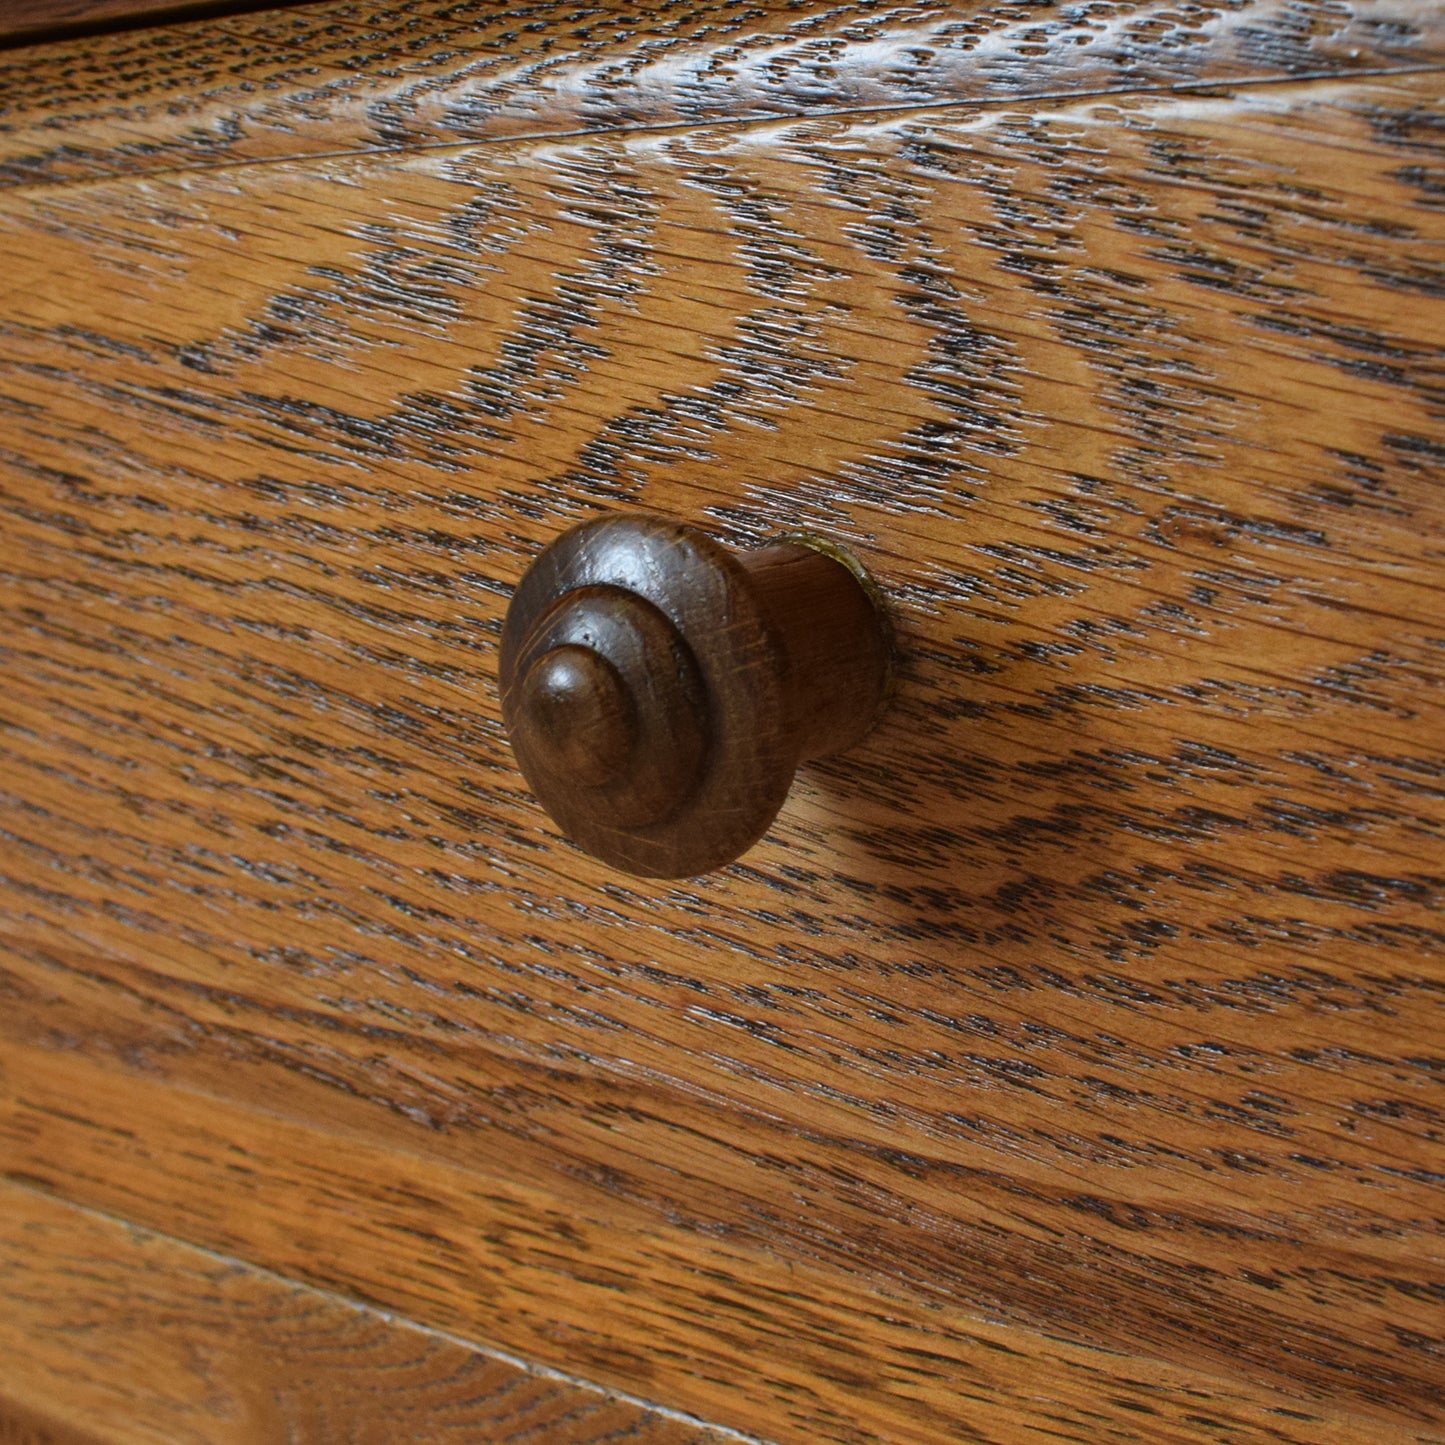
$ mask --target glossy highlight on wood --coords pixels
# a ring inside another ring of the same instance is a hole
[[[476,144],[731,122],[820,119],[855,111],[882,114],[945,105],[976,107],[1355,76],[1431,69],[1445,43],[1445,8],[1429,0],[1207,0],[1183,11],[1171,0],[1114,0],[1103,10],[1055,0],[1023,4],[920,0],[905,11],[852,0],[688,0],[670,5],[665,22],[621,0],[579,6],[572,0],[503,6],[489,0],[332,0],[279,11],[25,50],[0,59],[0,186],[346,153],[382,153],[429,145]]]
[[[500,702],[515,756],[534,793],[575,843],[612,866],[646,877],[688,877],[733,862],[755,844],[777,816],[801,762],[846,751],[875,724],[889,686],[889,630],[877,593],[858,567],[818,546],[786,541],[735,555],[698,530],[661,517],[620,513],[580,524],[550,544],[524,576],[507,614],[499,655]]]
[[[68,50],[7,71],[0,229],[0,1173],[200,1247],[786,1445],[1016,1441],[1437,1445],[1445,1430],[1442,1211],[1442,506],[1439,5],[1003,7],[921,15],[923,59],[895,42],[908,17],[844,5],[674,11],[666,28],[615,12],[513,27],[463,8],[355,4]],[[686,883],[632,880],[565,847],[518,777],[503,728],[495,672],[506,604],[533,558],[560,532],[603,511],[688,517],[730,548],[760,547],[782,526],[839,540],[882,584],[902,642],[896,701],[857,749],[804,770],[776,826],[742,862]]]

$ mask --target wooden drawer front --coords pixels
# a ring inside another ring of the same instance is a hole
[[[496,1356],[376,1315],[351,1304],[4,1182],[0,1187],[0,1336],[5,1348],[0,1436],[8,1445],[72,1445],[99,1440],[166,1441],[168,1445],[248,1445],[261,1440],[345,1441],[349,1445],[438,1445],[524,1439],[535,1445],[737,1445],[738,1439]]]
[[[1441,705],[1440,86],[1433,50],[1409,74],[872,113],[447,144],[402,136],[390,150],[29,181],[0,192],[3,830],[0,1168],[81,1202],[775,1440],[1430,1440],[1440,1435]],[[852,546],[892,596],[903,652],[897,703],[861,750],[805,772],[774,833],[738,866],[678,886],[620,878],[566,845],[524,791],[499,726],[494,647],[509,593],[531,556],[567,524],[608,509],[665,511],[740,543],[807,528]]]

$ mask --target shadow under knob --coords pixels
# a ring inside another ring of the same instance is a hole
[[[696,529],[656,516],[604,517],[572,529],[545,549],[518,586],[504,626],[500,662],[503,715],[520,768],[540,802],[578,846],[620,869],[645,876],[682,877],[721,867],[746,851],[771,826],[801,761],[842,750],[867,732],[886,694],[889,650],[886,623],[861,573],[818,546],[791,541],[736,554]]]

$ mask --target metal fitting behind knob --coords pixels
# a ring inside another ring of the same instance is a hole
[[[887,622],[859,571],[811,542],[789,540],[741,554],[728,550],[695,528],[655,515],[619,515],[585,523],[564,533],[540,555],[517,588],[504,627],[499,661],[503,715],[521,771],[546,811],[581,848],[618,868],[642,876],[679,877],[702,873],[735,860],[765,833],[783,804],[799,762],[844,750],[870,729],[887,692],[889,655]]]

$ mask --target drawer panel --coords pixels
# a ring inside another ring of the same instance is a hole
[[[1445,38],[1445,12],[1424,0],[1373,0],[1352,4],[1302,0],[1244,0],[1185,16],[1166,0],[1123,1],[1104,12],[1057,4],[915,4],[906,11],[822,0],[715,0],[672,7],[665,23],[618,0],[579,6],[559,0],[500,7],[491,0],[329,0],[203,24],[153,28],[0,56],[0,184],[84,178],[302,156],[718,122],[823,116],[851,110],[991,103],[1296,79],[1373,75],[1438,67]]]
[[[713,1431],[552,1374],[527,1372],[513,1360],[477,1351],[256,1270],[13,1185],[0,1183],[0,1275],[5,1295],[0,1320],[0,1438],[8,1445],[92,1445],[97,1440],[195,1445],[262,1445],[279,1440],[337,1440],[374,1445],[402,1438],[422,1445],[524,1438],[546,1445],[593,1445],[622,1438],[644,1445],[737,1445],[737,1434]]]
[[[3,195],[4,794],[3,1168],[78,1200],[774,1439],[1113,1438],[1427,1439],[1439,1415],[1440,533],[1438,73],[1145,94],[425,147],[12,188]],[[846,542],[892,598],[902,654],[895,706],[859,751],[807,770],[770,838],[728,871],[674,885],[621,878],[569,848],[525,794],[499,726],[494,649],[509,592],[532,555],[573,520],[633,508],[687,517],[740,544],[803,528]]]

